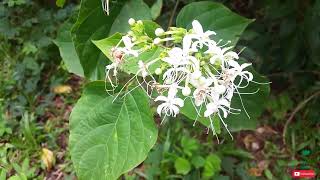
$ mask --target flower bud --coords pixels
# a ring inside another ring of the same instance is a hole
[[[155,31],[155,35],[158,36],[162,36],[164,34],[164,30],[161,28],[157,28]]]
[[[140,20],[139,20],[136,22],[140,25],[143,25],[143,22]]]
[[[187,96],[191,94],[191,89],[188,87],[184,87],[182,90],[182,94],[185,96]]]
[[[131,17],[128,21],[129,25],[133,26],[134,25],[136,21],[132,18]]]
[[[154,40],[154,44],[160,44],[161,40],[160,38],[155,38]]]
[[[162,73],[162,69],[161,68],[157,68],[155,71],[155,72],[156,75],[160,75]]]
[[[200,78],[202,74],[201,73],[200,71],[196,71],[192,73],[192,78],[196,79]]]
[[[133,36],[134,35],[133,31],[128,31],[128,33],[126,33],[130,36]]]

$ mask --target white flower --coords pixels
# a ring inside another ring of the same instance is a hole
[[[202,76],[201,77],[197,79],[192,79],[191,77],[190,83],[196,88],[194,92],[193,91],[193,96],[195,101],[195,105],[198,106],[200,106],[205,100],[210,93],[210,87],[209,87],[213,82],[214,81],[210,78],[206,78]]]
[[[175,117],[179,112],[179,107],[183,107],[184,106],[184,102],[181,98],[177,98],[175,97],[177,92],[177,85],[173,84],[169,89],[167,98],[166,96],[159,96],[154,100],[157,101],[163,101],[163,103],[159,105],[157,109],[157,113],[161,116],[162,112],[163,113],[167,116],[171,116]]]
[[[188,50],[179,48],[180,47],[173,47],[168,53],[169,56],[162,59],[165,63],[166,62],[172,66],[175,67],[190,65],[192,69],[197,70],[199,70],[200,66],[200,64],[198,60],[193,56],[191,56],[188,54]]]
[[[251,72],[247,71],[243,71],[245,68],[251,65],[251,63],[244,63],[240,65],[239,63],[233,60],[229,60],[231,61],[228,61],[229,66],[233,67],[229,70],[233,70],[235,74],[235,76],[240,76],[240,80],[238,84],[238,87],[242,82],[244,78],[247,82],[248,83],[253,80],[253,76]]]
[[[143,78],[145,78],[148,74],[146,65],[144,64],[142,60],[141,60],[138,62],[139,70],[140,71]]]
[[[219,113],[219,111],[220,109],[223,113],[223,117],[226,118],[228,114],[228,112],[227,108],[231,107],[230,106],[230,102],[223,98],[218,99],[220,98],[217,96],[216,95],[212,102],[208,103],[206,106],[206,111],[204,113],[204,117],[208,117],[213,114],[215,113]]]
[[[126,55],[132,55],[136,57],[138,57],[138,55],[139,55],[137,50],[135,50],[131,49],[135,46],[134,45],[131,40],[130,37],[126,36],[123,36],[122,38],[123,44],[124,42],[125,47],[121,47],[117,49],[121,51]]]
[[[179,82],[181,82],[190,72],[184,67],[174,67],[167,70],[167,71],[163,73],[163,79],[165,82],[165,84],[173,84]]]
[[[211,64],[215,64],[217,62],[221,63],[222,67],[223,66],[230,60],[239,59],[239,58],[238,54],[232,51],[228,51],[233,47],[223,48],[221,49],[220,47],[216,46],[209,46],[209,49],[204,53],[212,54],[212,58],[211,56],[210,61]]]
[[[192,49],[193,51],[197,51],[197,47],[201,48],[200,49],[204,46],[203,45],[215,44],[216,43],[212,40],[210,38],[211,35],[215,35],[217,34],[213,31],[208,31],[204,32],[202,25],[196,20],[195,19],[192,23],[193,29],[193,33],[189,35],[185,36],[193,39],[197,39],[196,40],[192,45]]]

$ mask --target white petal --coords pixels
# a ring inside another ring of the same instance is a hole
[[[162,111],[163,109],[167,104],[168,103],[164,103],[160,104],[157,108],[157,113],[161,116]]]
[[[168,95],[168,99],[173,99],[176,95],[178,90],[177,89],[177,85],[176,84],[172,84],[170,88],[169,87]]]
[[[245,63],[241,65],[241,68],[244,69],[247,67],[253,65],[250,63]]]
[[[165,96],[159,96],[153,101],[157,102],[158,101],[162,101],[167,102],[168,100],[169,99]]]
[[[239,59],[239,58],[238,54],[232,51],[228,52],[225,54],[225,57],[235,59]]]
[[[222,107],[220,108],[223,112],[223,117],[226,118],[228,114],[227,110],[224,108]]]
[[[207,109],[204,113],[204,117],[208,117],[214,113],[211,109]]]
[[[134,46],[133,45],[131,41],[130,37],[126,36],[123,36],[122,39],[124,43],[126,48],[130,49]]]
[[[203,99],[195,99],[195,104],[196,106],[200,106],[203,102]]]
[[[233,60],[228,60],[228,64],[232,67],[233,67],[238,70],[240,69],[240,67],[239,63]]]
[[[190,48],[191,44],[192,41],[190,36],[186,35],[183,39],[183,51],[184,53],[188,53]]]
[[[205,34],[205,36],[210,37],[211,35],[215,35],[217,34],[213,31],[206,31]]]
[[[179,115],[179,108],[177,106],[173,105],[172,106],[171,104],[170,109],[173,110],[174,114],[173,116],[175,117],[178,113]]]
[[[193,29],[195,32],[195,33],[199,34],[203,34],[203,30],[202,25],[198,22],[200,21],[194,20],[192,23]]]
[[[177,105],[181,107],[185,106],[184,105],[184,101],[180,98],[174,98],[173,100],[173,104]]]

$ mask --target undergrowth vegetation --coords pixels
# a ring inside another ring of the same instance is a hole
[[[195,126],[187,112],[161,123],[164,117],[156,114],[157,108],[150,109],[159,136],[150,135],[156,143],[151,149],[145,160],[136,167],[119,177],[125,179],[215,179],[219,180],[238,179],[291,179],[290,174],[292,169],[314,169],[319,175],[320,139],[320,110],[320,27],[318,23],[320,16],[320,0],[288,0],[282,1],[272,0],[266,1],[218,0],[209,2],[221,3],[236,13],[248,19],[255,19],[244,30],[240,37],[235,36],[238,42],[233,51],[240,52],[240,56],[250,62],[256,71],[268,79],[270,86],[270,96],[266,97],[253,112],[262,111],[261,115],[247,120],[244,114],[239,122],[232,121],[231,128],[233,141],[221,123],[217,134],[208,133],[208,128],[200,123]],[[108,33],[96,31],[91,37],[88,30],[82,27],[77,15],[81,10],[79,1],[3,0],[0,5],[0,179],[70,179],[81,178],[78,171],[79,165],[75,157],[73,147],[78,137],[72,135],[69,145],[70,125],[70,113],[84,90],[84,97],[92,92],[103,93],[98,96],[107,100],[108,93],[97,89],[101,86],[101,82],[85,87],[89,81],[105,79],[105,66],[111,63],[112,59],[103,55],[104,46],[97,48],[92,40],[100,40],[121,30],[129,20],[119,18],[125,22],[115,22]],[[145,6],[139,17],[143,19],[145,10],[151,11],[151,18],[166,31],[168,27],[183,26],[183,17],[177,17],[180,11],[197,0],[144,0]],[[95,21],[106,25],[122,10],[116,8],[126,1],[111,1],[109,15],[98,16],[103,18]],[[85,38],[90,39],[84,43],[97,53],[88,55],[88,49],[81,46],[74,47],[73,42],[81,44]],[[130,76],[119,77],[120,82],[127,82]],[[134,12],[129,9],[126,16],[133,16]],[[99,0],[94,0],[99,2],[98,11],[103,11]],[[92,0],[82,0],[89,5]],[[85,35],[74,37],[73,33]],[[215,134],[221,139],[218,144]],[[75,131],[71,126],[71,133]],[[73,118],[79,114],[74,113]]]

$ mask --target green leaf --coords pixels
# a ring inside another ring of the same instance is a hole
[[[203,157],[199,156],[194,156],[191,161],[192,163],[197,169],[204,166],[205,162],[205,159]]]
[[[138,58],[134,57],[130,57],[123,59],[126,61],[122,63],[120,69],[129,74],[136,74],[139,69],[138,64],[139,61],[141,60],[145,63],[149,62],[155,59],[159,56],[162,51],[163,50],[159,47],[155,47],[147,51],[141,53]],[[112,48],[116,46],[119,42],[123,36],[119,33],[115,33],[115,34],[107,38],[99,40],[93,41],[93,42],[101,51],[106,56],[112,61],[113,61],[112,53]],[[151,21],[143,21],[144,27],[144,32],[150,37],[154,37],[155,35],[154,33],[156,28],[160,27],[159,25]],[[155,69],[159,67],[159,63],[155,63],[148,67],[150,73],[154,73]]]
[[[269,169],[265,169],[264,172],[264,173],[267,178],[267,179],[271,180],[275,178],[274,177],[270,170]]]
[[[220,158],[216,155],[214,154],[212,154],[208,156],[205,161],[203,175],[205,177],[211,177],[213,176],[221,170],[221,162]]]
[[[128,20],[129,18],[142,19],[151,19],[150,9],[142,0],[116,1],[117,2],[110,1],[110,5],[111,9],[109,16],[105,15],[103,11],[101,6],[101,2],[97,0],[81,0],[81,6],[78,18],[72,29],[72,38],[75,44],[75,47],[86,77],[90,77],[94,75],[98,77],[97,79],[103,79],[105,66],[107,62],[105,58],[99,50],[91,41],[101,39],[107,36],[116,32],[125,32],[129,29]]]
[[[62,8],[65,4],[66,0],[56,0],[56,6]]]
[[[193,152],[197,151],[199,147],[199,144],[196,139],[192,138],[188,136],[183,136],[181,140],[181,145],[184,153],[189,156],[192,156]]]
[[[122,174],[127,172],[141,163],[146,157],[148,153],[157,140],[157,130],[153,118],[149,103],[148,98],[142,90],[138,89],[133,91],[124,98],[120,97],[114,101],[114,96],[108,96],[105,90],[105,83],[102,81],[95,81],[87,85],[80,99],[72,112],[70,119],[70,133],[69,144],[71,152],[71,157],[77,174],[80,179],[92,179],[93,176],[96,179],[116,179]]]
[[[151,10],[151,15],[153,20],[157,19],[160,15],[161,14],[161,10],[163,5],[163,0],[156,0],[156,2],[152,5]]]
[[[189,4],[183,8],[180,12],[177,17],[176,23],[178,27],[183,27],[188,29],[192,28],[192,24],[191,24],[193,20],[198,20],[202,25],[204,30],[211,30],[216,31],[217,35],[212,37],[218,42],[221,38],[225,41],[231,41],[230,45],[234,46],[237,42],[240,36],[244,30],[253,20],[248,19],[240,16],[234,13],[220,3],[208,2],[195,2]]]
[[[184,175],[188,174],[191,169],[191,166],[188,160],[179,157],[179,159],[178,157],[175,161],[174,167],[175,166],[176,171],[178,174],[182,174]]]
[[[72,18],[70,20],[65,22],[60,28],[57,37],[53,42],[58,46],[60,52],[60,56],[61,56],[64,63],[65,64],[68,71],[82,77],[84,76],[84,73],[78,56],[73,42],[72,39],[70,30],[72,26],[71,22],[70,22]]]

